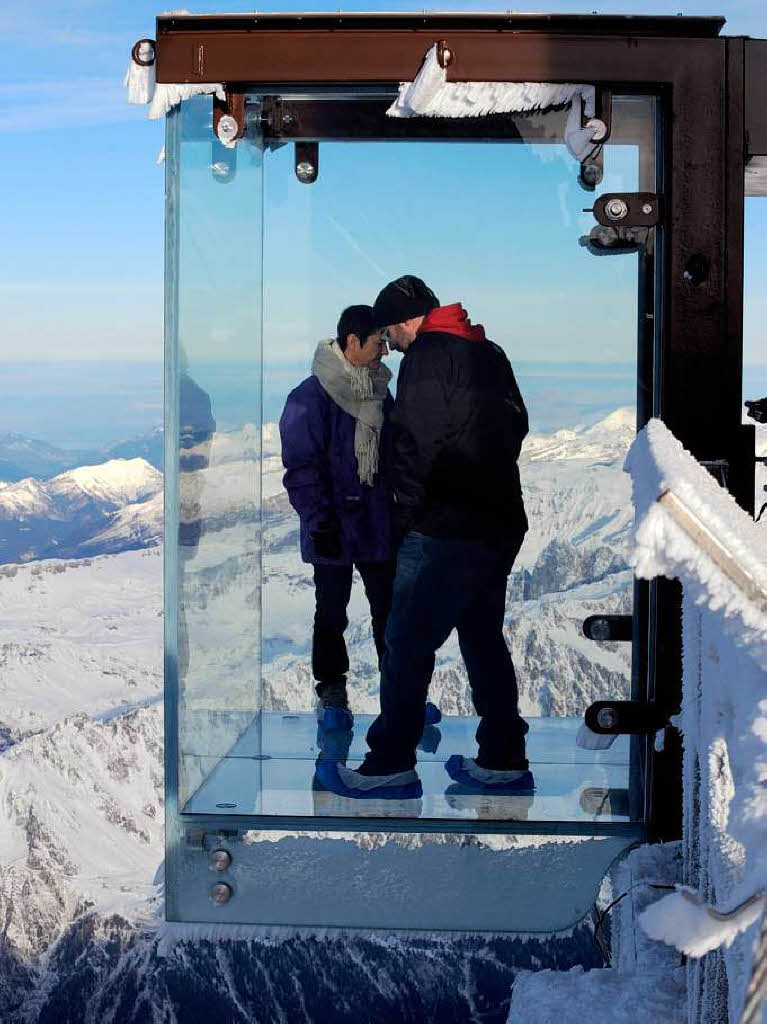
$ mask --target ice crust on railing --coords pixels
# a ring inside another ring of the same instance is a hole
[[[767,669],[767,614],[735,584],[671,517],[657,499],[666,491],[671,491],[757,584],[767,591],[767,528],[754,522],[735,500],[683,446],[661,421],[652,419],[637,436],[627,456],[624,468],[632,476],[634,505],[636,512],[632,565],[638,577],[648,579],[663,576],[681,579],[693,601],[721,614],[724,629],[741,645],[746,646],[763,667]]]
[[[662,423],[654,420],[637,436],[624,465],[632,477],[636,513],[633,561],[636,574],[648,579],[660,575],[679,578],[683,588],[683,701],[678,723],[684,739],[684,886],[646,909],[639,919],[645,933],[686,953],[689,1021],[739,1020],[754,967],[754,943],[764,911],[767,876],[767,616],[761,593],[767,584],[767,529],[753,521],[704,467],[696,461]],[[694,518],[698,539],[690,535],[657,498],[669,491]],[[713,537],[733,561],[719,563],[702,548]]]
[[[582,161],[594,151],[595,124],[581,125],[581,105],[587,118],[593,118],[595,111],[595,86],[587,84],[507,81],[503,82],[472,81],[466,82],[448,82],[446,69],[440,65],[437,43],[427,53],[413,81],[401,83],[397,98],[387,110],[387,116],[401,118],[420,116],[457,118],[486,116],[491,114],[532,112],[570,105],[563,142],[575,159]]]

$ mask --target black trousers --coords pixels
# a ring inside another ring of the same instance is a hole
[[[380,775],[411,769],[416,765],[416,746],[423,730],[423,711],[435,663],[435,654],[455,627],[480,723],[476,733],[479,765],[492,770],[527,770],[525,737],[529,727],[519,714],[516,676],[504,633],[507,578],[522,537],[514,550],[503,554],[479,541],[438,539],[410,532],[399,550],[393,604],[386,631],[386,651],[381,674],[381,714],[372,724],[366,737],[370,750],[365,759],[365,774]]]
[[[347,611],[352,589],[353,565],[314,564],[314,575],[316,606],[314,621],[312,652],[312,670],[319,696],[327,684],[345,683],[350,663],[343,634],[348,624]],[[384,643],[386,624],[391,606],[396,563],[392,562],[365,562],[355,563],[362,579],[371,612],[373,636],[380,666],[385,648]]]

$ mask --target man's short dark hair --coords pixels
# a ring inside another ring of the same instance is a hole
[[[373,307],[366,305],[355,305],[345,308],[338,321],[336,339],[342,351],[346,351],[348,334],[354,333],[363,345],[366,338],[375,330],[373,320]]]

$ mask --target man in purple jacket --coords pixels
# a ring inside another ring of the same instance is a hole
[[[312,667],[320,704],[317,712],[326,729],[347,728],[353,724],[345,686],[349,662],[344,638],[354,565],[360,573],[371,610],[373,635],[380,662],[384,649],[384,633],[391,604],[395,567],[395,553],[392,534],[392,494],[389,477],[391,454],[389,418],[394,403],[388,387],[392,374],[380,361],[388,350],[379,330],[374,329],[372,306],[359,305],[346,308],[339,319],[336,338],[318,344],[310,376],[289,394],[280,422],[284,481],[290,502],[300,517],[301,559],[313,565],[316,602],[312,649]]]

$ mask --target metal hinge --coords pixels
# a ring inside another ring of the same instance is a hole
[[[639,193],[608,193],[601,196],[595,201],[593,208],[586,208],[583,212],[592,212],[598,223],[606,227],[621,228],[633,227],[644,228],[654,227],[663,220],[662,198],[654,193],[643,192]]]

